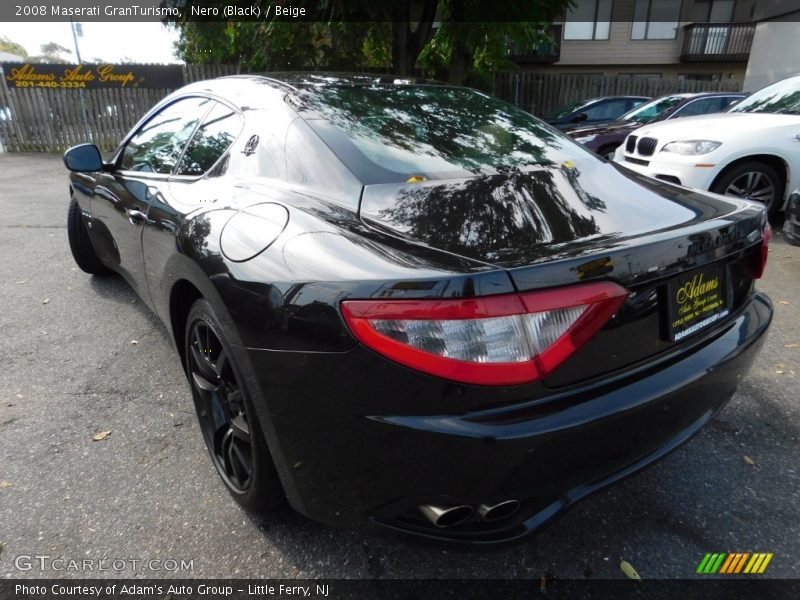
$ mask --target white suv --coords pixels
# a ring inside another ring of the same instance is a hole
[[[665,181],[689,187],[761,201],[772,211],[783,207],[790,191],[800,186],[800,74],[761,89],[723,113],[691,117],[644,126],[629,135],[615,153],[614,161],[637,172]]]

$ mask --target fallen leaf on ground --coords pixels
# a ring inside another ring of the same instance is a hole
[[[778,302],[780,303],[778,304],[784,305],[788,305],[791,303],[788,301],[782,300]]]
[[[110,431],[102,431],[96,433],[92,435],[92,440],[95,441],[101,441],[106,439],[110,436],[112,432]]]
[[[44,304],[48,304],[50,300],[51,299],[47,298],[45,299],[44,299],[42,303]]]
[[[1,542],[0,542],[0,555],[1,557],[5,546],[5,544]]]
[[[629,579],[634,580],[641,580],[640,576],[633,566],[623,559],[620,563],[620,569]]]
[[[800,343],[788,343],[790,344],[785,344],[785,348],[789,349],[800,348]]]
[[[743,455],[743,458],[746,463],[750,465],[755,465],[755,461],[750,457],[746,455]]]
[[[23,280],[25,279],[17,281],[16,280],[15,284],[22,284],[27,283],[27,280]]]
[[[3,489],[8,488],[12,486],[12,484],[10,481],[4,480],[2,481],[0,481],[0,489]]]
[[[139,343],[138,340],[131,340],[131,345],[137,345]]]

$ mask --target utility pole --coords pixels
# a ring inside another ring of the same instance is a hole
[[[92,141],[91,129],[89,124],[89,120],[84,92],[83,88],[79,88],[79,97],[83,119],[86,138],[87,142]],[[83,37],[82,24],[73,22],[72,18],[70,18],[70,22],[76,54],[77,62],[80,66],[82,62],[79,49],[78,37]]]

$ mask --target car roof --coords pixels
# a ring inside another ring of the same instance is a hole
[[[580,102],[587,103],[605,100],[622,99],[641,99],[648,100],[652,98],[648,96],[634,95],[614,95],[610,96],[605,96],[590,98]]]
[[[261,74],[236,75],[218,78],[214,81],[224,81],[230,79],[242,79],[271,84],[277,87],[291,88],[295,89],[313,87],[369,85],[435,85],[448,86],[452,84],[431,79],[409,76],[409,77],[390,74],[370,73],[324,72],[272,72]]]
[[[679,97],[689,99],[703,97],[726,96],[744,96],[749,95],[743,92],[738,92],[733,91],[729,92],[697,92],[687,93],[689,92],[679,93],[665,94],[659,98],[668,97]]]
[[[337,86],[366,86],[370,85],[391,86],[430,86],[453,87],[449,83],[418,77],[402,77],[390,74],[319,72],[277,72],[275,73],[232,75],[190,83],[170,95],[167,99],[200,93],[215,95],[224,99],[241,109],[259,108],[259,92],[265,92],[264,88],[285,94],[305,90],[316,90]]]

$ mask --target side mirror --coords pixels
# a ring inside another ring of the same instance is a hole
[[[589,116],[585,113],[579,113],[573,117],[572,121],[576,123],[579,123],[587,120]]]
[[[103,161],[99,150],[96,145],[87,143],[74,146],[66,151],[63,158],[65,166],[71,171],[82,172],[95,172],[103,170]]]

